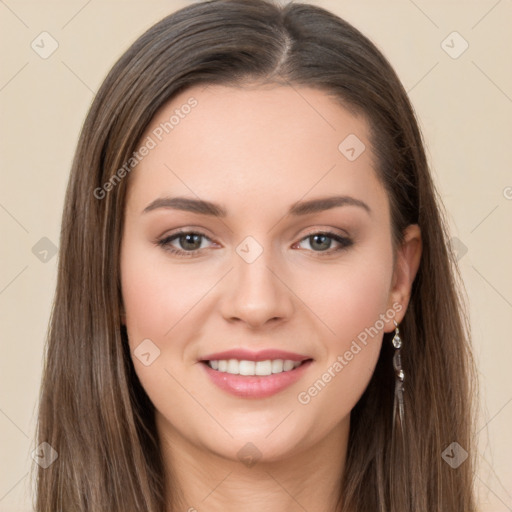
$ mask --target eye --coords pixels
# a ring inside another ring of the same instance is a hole
[[[158,241],[156,245],[160,246],[170,253],[180,256],[189,257],[199,256],[206,247],[203,243],[205,240],[214,243],[204,233],[193,231],[179,231],[164,238]],[[322,231],[309,234],[292,247],[305,248],[301,245],[308,242],[312,250],[320,255],[329,255],[347,248],[354,243],[351,239],[330,231]],[[332,249],[333,240],[339,247]]]
[[[323,231],[321,232],[311,233],[295,245],[299,245],[299,246],[305,242],[309,243],[314,252],[329,254],[340,251],[347,248],[353,244],[353,242],[350,238],[342,236],[336,233],[328,231]],[[338,244],[337,248],[331,250],[332,242],[334,241]]]
[[[204,234],[199,232],[189,231],[180,231],[164,238],[156,243],[169,252],[182,256],[189,257],[197,256],[200,251],[205,248],[202,242],[206,240],[212,241]],[[173,244],[175,241],[179,247]]]

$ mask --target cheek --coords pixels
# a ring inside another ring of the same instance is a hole
[[[208,289],[208,283],[202,283],[200,278],[193,279],[190,272],[180,272],[176,266],[162,265],[161,256],[159,262],[155,256],[158,251],[146,249],[140,242],[132,242],[129,236],[123,241],[121,257],[121,284],[126,320],[126,325],[131,355],[136,373],[143,387],[158,410],[167,411],[167,416],[172,417],[172,411],[188,411],[191,406],[190,398],[174,378],[176,361],[182,361],[187,342],[197,330],[197,324],[189,325],[187,315]],[[145,364],[143,357],[139,358],[138,354],[150,353],[149,364]]]
[[[374,257],[366,258],[359,254],[342,264],[322,267],[318,266],[312,271],[301,277],[299,296],[304,297],[307,305],[311,310],[322,322],[324,326],[323,331],[330,349],[342,350],[346,344],[366,330],[374,326],[382,314],[386,312],[392,280],[392,258]],[[383,330],[384,326],[380,320],[376,326],[379,331]]]
[[[375,369],[381,348],[383,331],[385,324],[383,318],[393,318],[395,310],[387,311],[387,307],[392,278],[392,257],[390,252],[390,257],[368,258],[359,257],[346,264],[317,272],[307,280],[303,292],[308,298],[307,305],[322,319],[323,328],[324,353],[312,379],[306,383],[297,401],[308,410],[321,418],[325,429],[332,427],[339,420],[349,414],[365,390]]]
[[[185,269],[181,270],[176,266],[162,264],[162,258],[157,251],[140,248],[137,244],[130,244],[129,239],[123,249],[121,261],[121,282],[123,299],[126,315],[126,324],[132,347],[142,339],[147,338],[158,340],[159,344],[172,337],[178,327],[181,333],[187,324],[187,315],[200,300],[214,283],[212,275],[204,276]],[[179,340],[172,346],[179,350]]]

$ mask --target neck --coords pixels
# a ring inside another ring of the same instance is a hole
[[[259,512],[263,509],[267,512],[303,512],[307,510],[321,510],[327,512],[337,512],[339,508],[341,482],[344,470],[349,430],[349,417],[335,428],[318,443],[279,460],[265,460],[264,455],[253,464],[245,464],[239,460],[233,460],[194,445],[169,426],[157,413],[157,422],[166,472],[168,512],[188,511],[193,512],[204,510],[211,512]]]

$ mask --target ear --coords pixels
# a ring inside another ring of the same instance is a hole
[[[398,311],[394,319],[397,323],[401,322],[405,314],[410,298],[412,285],[417,273],[421,259],[422,245],[421,231],[417,224],[409,225],[404,231],[403,241],[397,249],[396,258],[388,303],[388,308]],[[395,327],[391,320],[387,326],[386,324],[385,332],[391,332]],[[399,304],[402,308],[397,308]]]

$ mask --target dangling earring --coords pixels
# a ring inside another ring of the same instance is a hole
[[[403,384],[405,376],[401,362],[400,350],[402,346],[402,339],[400,338],[398,325],[396,321],[394,321],[395,327],[395,333],[392,342],[395,352],[393,356],[393,365],[395,372],[395,388],[393,412],[393,431],[395,427],[395,422],[397,407],[401,430],[404,426],[404,402],[403,398],[404,388]]]

